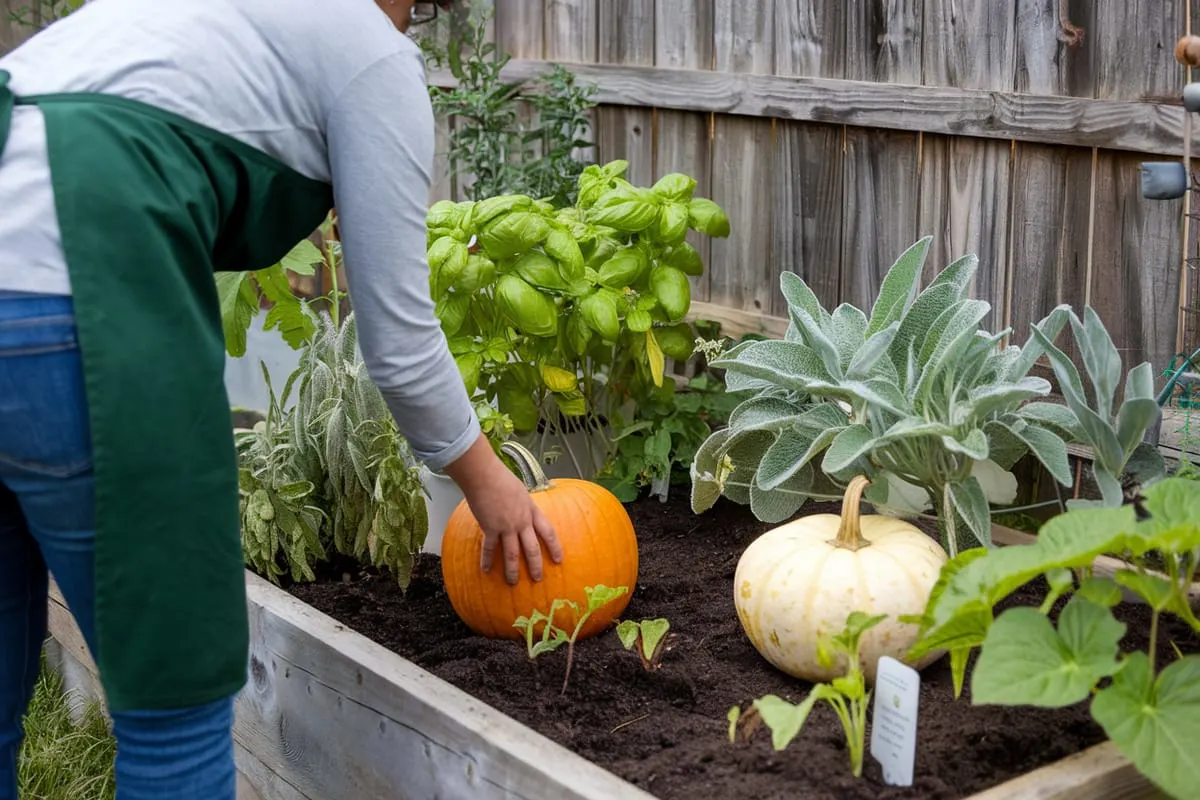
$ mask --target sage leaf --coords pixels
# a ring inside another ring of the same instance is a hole
[[[785,480],[769,488],[761,486],[756,482],[750,487],[750,504],[752,512],[758,520],[770,524],[778,524],[792,517],[808,499],[808,493],[812,487],[813,473],[811,465],[805,464]]]
[[[1131,761],[1141,773],[1171,795],[1181,798],[1195,795],[1196,776],[1200,774],[1200,709],[1200,656],[1189,655],[1169,665],[1154,679],[1146,653],[1138,652],[1130,655],[1110,686],[1098,691],[1091,704],[1092,715],[1121,753]]]
[[[1082,441],[1082,436],[1077,418],[1069,408],[1061,404],[1049,402],[1033,402],[1024,405],[1014,412],[1017,416],[1036,423],[1040,426],[1056,433],[1065,440],[1075,442]]]
[[[942,444],[949,451],[959,453],[977,461],[981,461],[988,458],[988,440],[982,430],[975,428],[969,431],[965,437],[959,438],[947,435],[941,437]]]
[[[848,469],[869,453],[876,440],[871,429],[864,424],[854,424],[843,429],[833,440],[823,459],[822,468],[826,473],[838,473]]]
[[[830,316],[822,307],[819,300],[813,291],[804,280],[794,273],[790,272],[782,272],[780,279],[780,288],[789,308],[796,307],[805,310],[812,319],[824,321],[829,320]]]
[[[953,261],[938,274],[930,284],[930,287],[943,286],[949,286],[955,291],[957,298],[961,299],[968,288],[973,277],[978,268],[979,260],[976,254],[967,254]]]
[[[781,431],[776,439],[763,454],[756,475],[756,485],[767,490],[774,489],[797,473],[806,464],[802,460],[813,443],[815,436],[809,431],[792,427]]]
[[[1070,319],[1082,360],[1093,386],[1098,412],[1103,418],[1111,418],[1116,389],[1121,377],[1121,358],[1108,333],[1094,310],[1088,305],[1084,310],[1084,319],[1082,323],[1072,314]]]
[[[949,485],[953,508],[943,510],[948,514],[956,512],[966,523],[971,532],[979,543],[989,547],[991,540],[991,525],[988,502],[982,487],[977,478],[970,476],[964,481]]]
[[[1020,607],[1007,610],[995,620],[984,642],[972,676],[972,703],[979,705],[1028,705],[1045,708],[1060,708],[1080,702],[1088,697],[1096,683],[1118,671],[1117,653],[1127,626],[1114,618],[1108,609],[1081,597],[1073,597],[1061,613],[1057,633],[1047,617],[1034,608]]]
[[[876,364],[882,363],[886,368],[890,368],[890,374],[894,379],[897,375],[895,367],[890,360],[884,358],[888,353],[889,348],[899,329],[899,324],[895,322],[873,334],[853,356],[845,369],[845,377],[852,380],[863,380],[872,376],[872,371]]]
[[[830,335],[839,357],[839,365],[838,374],[844,374],[857,353],[864,347],[866,340],[865,332],[869,322],[864,313],[849,303],[843,303],[834,310],[829,325]]]
[[[919,286],[919,282],[932,240],[932,236],[926,236],[911,246],[898,258],[887,272],[881,285],[879,294],[873,306],[869,323],[866,332],[868,337],[901,319],[913,303]]]
[[[1073,485],[1073,476],[1070,468],[1066,443],[1056,434],[1033,424],[1010,424],[1009,419],[1001,422],[1012,435],[1024,443],[1039,461],[1061,485],[1069,487]]]
[[[1147,361],[1130,371],[1126,384],[1126,396],[1117,414],[1116,433],[1118,441],[1127,459],[1142,440],[1147,430],[1159,417],[1160,409],[1153,394],[1153,383],[1151,367]]]

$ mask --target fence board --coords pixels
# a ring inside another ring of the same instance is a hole
[[[1157,374],[1169,361],[1174,350],[1179,298],[1179,270],[1181,235],[1179,216],[1181,201],[1147,202],[1141,198],[1136,159],[1122,154],[1103,153],[1099,160],[1096,177],[1096,219],[1108,221],[1103,225],[1097,223],[1092,231],[1093,241],[1090,300],[1120,349],[1126,371],[1146,359],[1151,360]]]
[[[595,142],[603,160],[626,159],[629,163],[628,179],[637,185],[648,185],[656,179],[653,140],[653,111],[642,108],[605,107],[597,109]],[[599,61],[653,66],[655,58],[655,0],[606,0],[599,7]]]
[[[773,269],[768,254],[771,238],[772,204],[770,185],[764,178],[772,172],[772,131],[770,121],[718,117],[713,126],[712,164],[713,198],[728,212],[732,230],[730,238],[713,241],[711,249],[713,263],[722,265],[710,277],[710,301],[740,309],[768,310],[778,283],[778,271]],[[749,7],[738,0],[715,0],[713,32],[714,68],[724,72],[772,73],[774,66],[774,3],[759,3]]]
[[[544,35],[544,7],[540,0],[494,0],[495,29],[498,46],[506,53],[516,59],[541,60],[545,54]]]
[[[713,29],[714,13],[713,0],[675,0],[669,6],[665,3],[655,3],[655,65],[665,68],[711,69],[713,58]],[[680,171],[697,179],[697,194],[711,197],[712,189],[711,115],[660,109],[655,113],[654,148],[656,176]],[[712,268],[710,239],[690,231],[688,240],[697,250],[706,268],[704,274],[691,278],[693,298],[702,302],[709,298]]]

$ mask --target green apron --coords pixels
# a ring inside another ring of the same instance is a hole
[[[72,287],[94,452],[96,516],[96,658],[108,701],[114,710],[176,708],[206,703],[239,691],[247,676],[248,627],[239,523],[237,470],[229,406],[223,380],[225,351],[214,272],[261,269],[276,262],[319,225],[334,203],[331,186],[305,177],[263,153],[222,133],[143,103],[101,94],[64,94],[15,97],[7,87],[9,75],[0,70],[0,156],[7,138],[14,105],[38,105],[44,116],[58,222]]]

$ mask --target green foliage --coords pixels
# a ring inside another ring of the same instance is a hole
[[[730,741],[736,742],[739,723],[743,726],[744,738],[748,739],[761,722],[771,730],[774,750],[780,751],[786,748],[798,735],[817,702],[824,700],[833,708],[841,723],[846,737],[852,773],[856,777],[861,777],[865,747],[866,716],[871,696],[860,661],[860,642],[863,634],[884,620],[885,616],[871,616],[855,611],[849,615],[843,632],[833,637],[823,636],[819,644],[818,657],[824,667],[830,668],[840,654],[846,656],[847,673],[829,683],[816,684],[800,704],[793,704],[775,695],[768,695],[754,701],[751,709],[744,716],[740,707],[735,707],[728,713]]]
[[[288,573],[294,581],[315,580],[313,564],[325,558],[330,549],[393,572],[402,587],[407,587],[414,562],[428,532],[428,518],[417,463],[400,434],[357,349],[353,314],[339,326],[328,314],[315,315],[306,308],[316,331],[302,351],[299,367],[289,378],[279,399],[273,390],[266,420],[238,436],[243,548],[247,564],[273,581]],[[297,402],[290,408],[285,407],[294,388]]]
[[[1090,699],[1092,714],[1121,752],[1163,790],[1177,797],[1190,796],[1200,764],[1200,753],[1192,744],[1200,734],[1200,656],[1181,657],[1156,674],[1158,618],[1161,613],[1176,615],[1200,633],[1200,623],[1188,603],[1188,590],[1196,577],[1200,539],[1200,494],[1188,479],[1167,478],[1144,489],[1144,519],[1131,506],[1074,509],[1046,523],[1035,543],[985,552],[977,548],[949,563],[919,622],[922,635],[910,654],[914,657],[945,647],[961,655],[954,663],[960,682],[970,649],[982,648],[970,683],[974,704],[1023,705],[1058,708]],[[1120,600],[1122,588],[1140,595],[1153,611],[1148,651],[1122,655],[1118,645],[1126,630],[1110,610]],[[1041,608],[1013,607],[993,619],[993,608],[1021,586],[1044,576],[1052,588]],[[1105,554],[1121,558],[1129,564],[1109,578],[1092,574],[1094,558]],[[1056,599],[1070,596],[1055,625],[1047,617]],[[1161,574],[1146,567],[1151,554],[1166,565]]]
[[[624,502],[637,500],[645,487],[650,486],[652,492],[665,500],[668,485],[686,484],[690,480],[688,471],[698,449],[717,426],[725,425],[731,412],[744,397],[740,394],[726,391],[724,384],[708,372],[689,380],[686,391],[679,391],[674,381],[665,381],[663,387],[655,387],[648,397],[638,402],[632,423],[615,427],[611,440],[616,450],[595,480]]]
[[[42,29],[80,9],[89,0],[40,0],[35,6],[23,6],[9,13],[9,18],[18,25],[29,28]]]
[[[449,30],[422,37],[420,43],[430,66],[448,68],[458,84],[452,89],[429,88],[436,114],[453,120],[447,156],[453,185],[467,184],[469,199],[476,201],[507,194],[524,194],[547,199],[559,207],[574,203],[577,178],[584,166],[576,154],[591,147],[588,137],[596,87],[578,85],[572,73],[556,64],[528,86],[503,80],[500,74],[511,58],[487,40],[492,4],[475,2],[463,10],[447,15]],[[528,103],[531,115],[522,115],[521,101]]]
[[[676,263],[696,274],[704,268],[684,238],[692,224],[688,215],[681,227],[661,230],[671,209],[702,209],[696,221],[711,235],[729,235],[728,222],[718,207],[691,195],[696,181],[681,175],[667,175],[650,189],[635,187],[623,178],[628,163],[621,161],[585,169],[579,180],[580,196],[576,206],[561,209],[526,195],[507,195],[474,202],[438,202],[428,212],[430,282],[438,316],[469,393],[477,403],[490,403],[509,418],[517,435],[569,425],[590,426],[599,418],[614,419],[626,400],[643,400],[664,383],[665,357],[686,360],[693,352],[694,329],[683,320],[691,304],[688,276]]]
[[[636,648],[643,667],[648,673],[661,669],[661,658],[666,650],[667,636],[670,626],[669,621],[663,617],[636,622],[631,620],[620,621],[616,630],[619,639],[627,651]]]
[[[523,616],[514,621],[514,626],[524,632],[528,656],[532,660],[543,654],[558,649],[563,643],[568,647],[567,662],[561,693],[566,694],[574,657],[574,647],[578,637],[587,621],[597,610],[614,601],[629,591],[628,587],[610,587],[598,585],[593,587],[584,587],[587,598],[587,609],[581,609],[578,603],[560,598],[553,600],[549,612],[545,613],[535,610],[529,617]],[[570,608],[575,620],[574,629],[569,633],[553,623],[559,611],[565,608]],[[539,641],[534,642],[535,629],[539,624],[543,625]]]
[[[43,664],[23,723],[24,737],[17,759],[17,797],[41,800],[112,800],[116,797],[113,765],[117,747],[100,704],[93,700],[79,707],[67,697],[61,677]]]
[[[924,238],[909,248],[888,271],[870,315],[847,303],[827,312],[804,280],[788,272],[781,277],[781,289],[789,305],[790,326],[783,340],[742,343],[711,363],[725,370],[729,389],[754,393],[731,414],[728,428],[715,432],[698,451],[692,470],[694,510],[704,512],[721,494],[750,506],[763,521],[786,520],[810,497],[832,497],[853,475],[864,474],[873,480],[865,499],[882,509],[902,515],[934,508],[942,524],[943,544],[953,556],[961,546],[990,545],[990,506],[1011,504],[1017,489],[1012,464],[1031,452],[1062,485],[1072,485],[1065,444],[1108,433],[1119,443],[1103,467],[1121,473],[1130,458],[1144,452],[1136,446],[1151,420],[1145,409],[1147,367],[1134,368],[1126,383],[1126,401],[1112,420],[1111,398],[1121,367],[1106,331],[1090,308],[1084,325],[1063,305],[1034,326],[1034,338],[1023,347],[1000,345],[1010,330],[994,334],[978,328],[991,306],[966,295],[979,262],[972,254],[951,262],[921,291],[919,285],[931,239]],[[1063,380],[1067,367],[1052,343],[1070,318],[1097,391],[1094,412],[1082,396],[1068,395],[1068,407],[1033,401],[1051,391],[1049,381],[1027,375],[1039,356],[1048,352]],[[1106,494],[1107,505],[1121,501]]]
[[[340,243],[332,238],[334,218],[331,212],[320,229],[326,243],[324,252],[308,239],[302,240],[276,265],[253,272],[223,272],[216,275],[219,304],[228,355],[240,358],[246,354],[247,332],[253,318],[257,316],[265,298],[270,304],[264,324],[264,330],[278,329],[283,339],[294,349],[299,349],[313,337],[314,327],[311,316],[303,311],[304,301],[293,292],[287,275],[313,276],[319,266],[328,267],[335,276],[340,260]],[[332,302],[342,298],[336,290],[327,297]]]

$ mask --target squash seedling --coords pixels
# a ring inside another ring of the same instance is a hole
[[[624,586],[613,588],[601,585],[591,587],[584,587],[587,598],[587,609],[581,613],[580,605],[572,600],[556,599],[552,602],[549,615],[535,610],[530,617],[522,617],[514,622],[514,626],[524,631],[527,651],[531,660],[544,653],[555,650],[563,644],[567,644],[567,664],[561,693],[565,695],[574,659],[574,646],[587,621],[596,611],[630,591]],[[558,611],[565,607],[571,608],[576,618],[575,628],[569,634],[563,629],[556,626],[553,622]],[[533,639],[534,629],[539,623],[545,623],[540,639],[536,644]]]
[[[642,620],[638,622],[626,620],[619,623],[616,632],[625,649],[630,650],[636,649],[644,669],[648,672],[656,671],[661,668],[661,657],[669,648],[665,646],[668,641],[669,621],[664,618]]]
[[[818,658],[826,668],[834,663],[837,654],[846,655],[847,673],[829,683],[818,683],[801,703],[793,704],[775,695],[768,695],[754,701],[751,709],[744,715],[737,705],[728,712],[730,742],[736,742],[739,722],[742,726],[743,740],[748,740],[762,723],[771,730],[774,750],[784,750],[798,734],[816,702],[826,700],[836,713],[845,731],[853,776],[861,778],[865,743],[866,714],[871,695],[867,688],[859,653],[859,644],[864,633],[886,619],[885,615],[869,616],[858,611],[850,613],[842,633],[832,637],[821,637]]]

